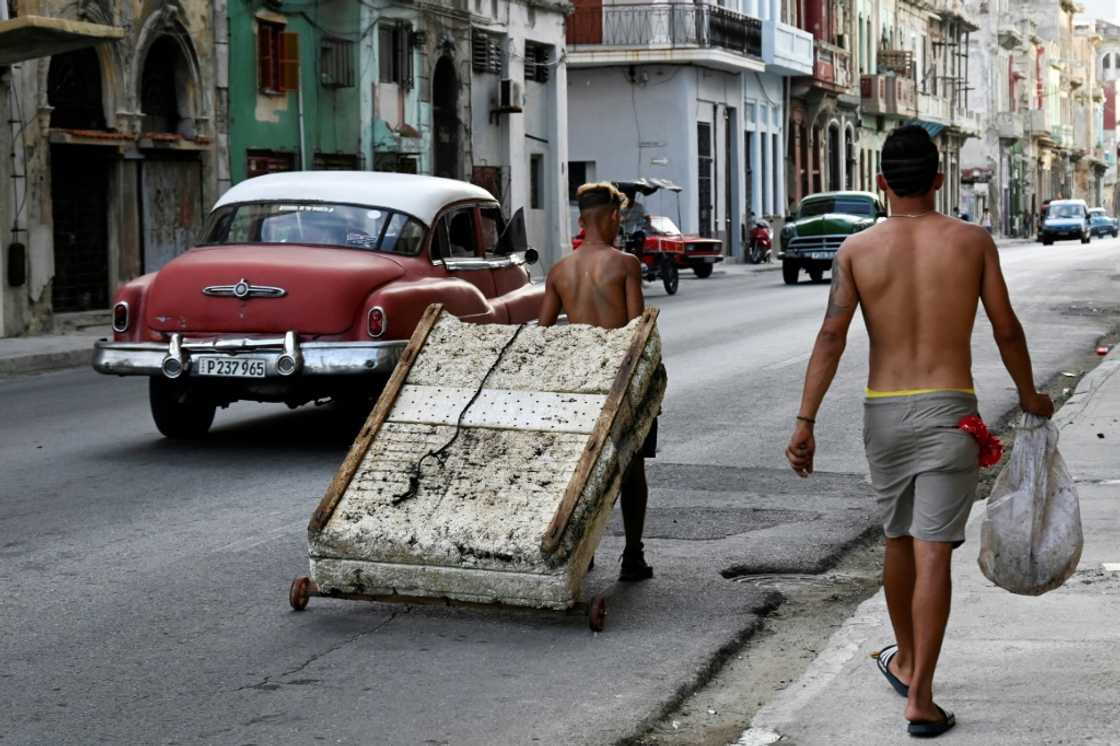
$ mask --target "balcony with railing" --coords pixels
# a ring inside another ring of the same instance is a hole
[[[839,92],[845,91],[851,86],[850,67],[850,57],[847,51],[839,47],[820,40],[816,40],[814,51],[813,79],[814,83],[828,89]]]
[[[576,67],[622,62],[629,63],[658,62],[693,62],[728,69],[762,69],[762,25],[759,19],[713,5],[695,5],[691,3],[629,3],[625,4],[577,7],[567,20],[568,65]]]
[[[1051,126],[1046,111],[1041,109],[1034,109],[1026,112],[1026,128],[1029,133],[1034,136],[1049,136],[1051,133]]]
[[[769,69],[783,75],[812,75],[814,59],[814,37],[811,33],[777,20],[771,19],[763,22],[763,33],[762,56]]]
[[[915,115],[915,86],[913,80],[895,75],[863,75],[861,79],[861,105],[864,112],[876,115],[907,118]]]

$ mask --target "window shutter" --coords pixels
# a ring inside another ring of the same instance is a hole
[[[300,86],[299,37],[298,33],[292,32],[281,32],[280,37],[280,85],[277,90],[288,91],[298,91]]]
[[[260,91],[276,90],[277,85],[273,75],[274,63],[272,52],[272,27],[261,23],[258,27],[258,80]]]

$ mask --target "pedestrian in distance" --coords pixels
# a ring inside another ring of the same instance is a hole
[[[627,203],[626,197],[610,183],[592,183],[581,186],[577,192],[580,225],[586,234],[580,249],[556,263],[548,273],[539,324],[546,327],[555,324],[562,312],[566,312],[570,323],[591,325],[611,329],[623,327],[643,313],[642,266],[638,258],[615,248],[614,244]],[[644,459],[656,457],[657,425],[656,419],[646,441],[632,460],[623,478],[620,501],[624,526],[625,542],[619,579],[628,583],[653,578],[653,569],[645,563],[642,539],[648,495]]]
[[[937,213],[934,194],[942,185],[937,148],[922,127],[906,126],[894,130],[884,143],[878,186],[887,193],[892,217],[845,240],[835,259],[827,310],[809,362],[800,409],[786,455],[795,472],[805,478],[813,472],[815,451],[814,423],[844,350],[849,326],[858,307],[862,311],[870,340],[870,362],[865,404],[864,438],[872,484],[884,517],[885,547],[883,584],[896,642],[880,651],[877,664],[894,689],[906,699],[904,713],[911,736],[938,736],[954,726],[956,717],[933,702],[933,678],[950,612],[952,551],[964,542],[964,531],[978,481],[980,445],[959,427],[961,420],[978,412],[971,371],[971,339],[978,302],[983,303],[1004,363],[1017,388],[1022,411],[1048,417],[1054,412],[1051,399],[1036,390],[1025,334],[1011,304],[995,244],[984,229]]]
[[[981,223],[982,227],[986,230],[990,236],[992,232],[992,220],[990,212],[988,209],[984,209],[983,214],[981,219]]]

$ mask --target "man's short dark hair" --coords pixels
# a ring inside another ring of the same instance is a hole
[[[882,173],[891,189],[900,197],[916,196],[926,194],[932,189],[939,165],[939,152],[926,129],[916,124],[897,127],[888,136],[882,150],[881,165]]]

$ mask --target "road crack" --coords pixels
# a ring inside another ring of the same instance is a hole
[[[408,613],[411,607],[407,607],[402,611],[394,611],[383,621],[371,628],[354,634],[333,645],[322,651],[313,654],[300,664],[277,674],[269,674],[256,683],[240,686],[232,691],[237,692],[248,690],[271,691],[277,690],[287,682],[279,681],[302,671],[315,662],[369,635],[376,633],[384,628],[400,615]]]

